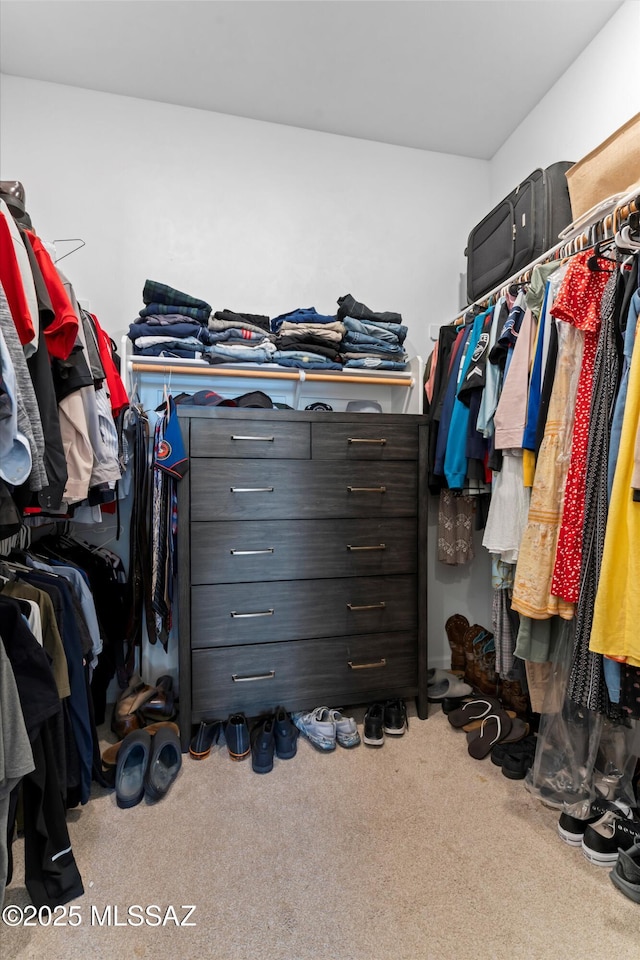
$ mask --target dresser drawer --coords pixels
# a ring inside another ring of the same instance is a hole
[[[416,424],[390,424],[382,418],[370,421],[365,417],[362,423],[311,423],[311,438],[312,458],[317,459],[340,460],[416,460],[418,456],[418,445]]]
[[[275,582],[266,583],[201,585],[193,587],[191,593],[191,642],[193,648],[302,639],[325,636],[343,636],[374,632],[413,631],[417,625],[416,577],[412,576],[382,577],[356,578]]]
[[[415,463],[407,462],[372,463],[358,462],[352,463],[324,461],[291,461],[219,460],[197,459],[192,461],[190,470],[191,520],[260,519],[276,519],[326,517],[415,516],[417,510],[417,472]]]
[[[190,456],[195,457],[274,459],[308,459],[310,455],[310,424],[287,421],[270,420],[268,421],[235,419],[231,418],[222,420],[200,419],[191,419]]]
[[[213,523],[192,523],[190,529],[191,551],[191,581],[192,585],[205,584],[369,576],[417,572],[417,524],[414,518],[364,520],[232,521]]]
[[[303,702],[311,705],[326,702],[333,705],[362,703],[383,695],[411,696],[417,691],[417,643],[412,633],[366,635],[347,638],[291,641],[192,651],[192,719],[217,716],[221,718],[234,711],[243,711],[250,717],[279,704],[291,710],[293,703]]]

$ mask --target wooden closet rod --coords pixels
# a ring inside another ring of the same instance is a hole
[[[632,193],[618,202],[609,213],[593,223],[589,224],[584,233],[564,239],[515,274],[500,283],[497,287],[485,294],[478,300],[467,305],[450,323],[454,324],[464,317],[470,308],[475,306],[485,309],[489,306],[489,301],[494,297],[514,283],[522,283],[535,266],[556,259],[562,259],[573,256],[595,245],[590,235],[593,230],[611,231],[611,236],[614,236],[618,225],[633,212],[640,212],[640,195]]]
[[[290,372],[286,371],[234,369],[230,363],[222,368],[204,366],[200,367],[191,366],[187,367],[176,364],[151,365],[138,361],[131,361],[131,369],[135,372],[187,375],[254,378],[259,379],[279,379],[301,381],[311,381],[349,383],[359,383],[367,385],[413,386],[414,380],[413,376],[399,377],[389,377],[357,376],[338,373],[319,373],[311,371]]]

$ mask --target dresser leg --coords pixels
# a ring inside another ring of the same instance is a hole
[[[426,693],[422,694],[420,692],[416,698],[416,706],[418,718],[422,720],[427,719],[428,715],[428,702]]]

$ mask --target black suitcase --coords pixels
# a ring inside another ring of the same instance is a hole
[[[565,172],[574,164],[570,162],[558,162],[544,169],[536,169],[523,181],[477,225],[470,232],[465,252],[467,259],[467,295],[469,303],[475,301],[526,266],[558,242],[558,235],[573,220]]]

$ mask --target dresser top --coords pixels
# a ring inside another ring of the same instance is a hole
[[[350,424],[383,422],[388,425],[413,423],[417,425],[428,424],[428,416],[420,414],[397,414],[358,412],[299,411],[290,409],[217,406],[219,407],[176,404],[176,410],[180,418],[223,420],[280,421],[306,422],[331,424],[346,423]]]

